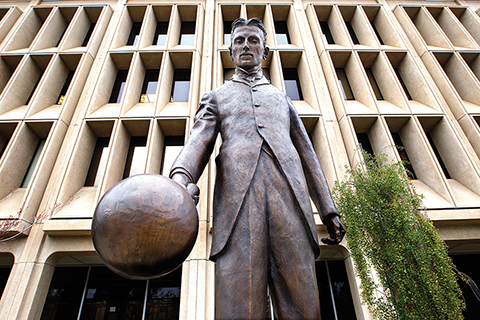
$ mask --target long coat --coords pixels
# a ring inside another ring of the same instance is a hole
[[[308,228],[297,232],[307,232],[316,257],[319,253],[319,246],[309,193],[319,211],[322,222],[330,215],[338,215],[322,170],[305,128],[290,99],[281,91],[272,85],[264,78],[252,85],[237,76],[218,88],[205,94],[201,101],[190,136],[173,165],[170,176],[178,172],[186,174],[194,184],[199,179],[211,155],[218,133],[221,133],[222,143],[216,162],[217,171],[214,195],[213,235],[210,259],[215,260],[215,256],[219,254],[225,246],[230,236],[246,193],[249,188],[264,141],[269,145],[280,167],[289,183],[300,208],[299,213],[305,221]]]

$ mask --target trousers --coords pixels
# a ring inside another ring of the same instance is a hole
[[[262,149],[254,176],[239,213],[234,228],[225,248],[217,257],[215,269],[215,319],[265,319],[267,315],[267,287],[269,288],[275,314],[278,319],[320,319],[320,311],[315,271],[315,258],[308,236],[308,228],[305,221],[301,218],[300,210],[290,187],[279,165],[273,155]]]

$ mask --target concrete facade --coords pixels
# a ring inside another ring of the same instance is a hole
[[[357,145],[369,142],[374,152],[385,152],[393,159],[400,160],[406,156],[389,146],[402,143],[414,170],[413,182],[418,192],[424,194],[427,212],[454,255],[470,255],[479,261],[480,242],[480,1],[388,1],[384,0],[340,1],[273,0],[269,2],[214,0],[176,2],[127,0],[83,1],[0,1],[0,144],[3,148],[0,163],[0,216],[4,239],[0,243],[0,265],[10,271],[0,302],[0,319],[41,319],[55,267],[102,266],[90,238],[91,220],[96,203],[109,188],[125,177],[127,165],[130,172],[160,173],[167,170],[168,157],[188,134],[201,96],[230,77],[234,67],[228,52],[228,23],[240,17],[262,19],[267,29],[270,54],[264,65],[265,74],[272,84],[285,91],[293,69],[298,75],[297,87],[301,88],[302,98],[293,101],[310,135],[330,187],[345,177],[345,165],[354,165],[362,161]],[[199,205],[200,229],[196,245],[182,268],[179,315],[180,319],[214,319],[214,264],[208,260],[212,227],[212,205],[215,162],[213,157],[199,182],[201,191]],[[370,314],[362,304],[347,245],[323,248],[320,260],[343,260],[357,320],[370,318]],[[181,81],[187,81],[187,99],[178,98]],[[152,81],[153,94],[148,92],[146,74],[154,74],[158,81]],[[326,229],[316,214],[318,236],[326,237]],[[288,39],[281,35],[279,24],[288,28]],[[127,72],[122,86],[118,70]],[[91,174],[95,156],[98,170]],[[117,85],[120,97],[112,97]],[[107,141],[103,150],[98,141]],[[194,37],[187,31],[194,27]],[[93,173],[92,183],[85,183]],[[159,31],[166,24],[166,33]],[[131,31],[138,27],[138,36]]]

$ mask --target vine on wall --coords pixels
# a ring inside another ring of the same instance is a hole
[[[347,231],[346,235],[349,249],[354,260],[357,274],[361,281],[362,298],[377,319],[463,319],[462,311],[465,307],[463,296],[458,285],[453,263],[448,254],[448,249],[431,222],[420,208],[422,208],[421,196],[415,193],[412,182],[407,179],[403,162],[393,163],[389,162],[385,153],[374,156],[364,153],[365,163],[347,171],[347,182],[336,183],[333,194]]]

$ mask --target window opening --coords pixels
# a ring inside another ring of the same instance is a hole
[[[66,94],[72,80],[73,79],[74,71],[70,71],[68,74],[61,91],[57,99],[57,100],[56,104],[61,105],[63,104]]]
[[[472,254],[450,255],[455,265],[457,270],[466,274],[478,285],[480,284],[480,253],[470,253]],[[477,319],[480,312],[480,304],[478,300],[478,295],[475,294],[473,290],[468,284],[463,281],[457,281],[462,291],[464,299],[466,304],[466,308],[463,312],[463,316],[468,320],[472,320]]]
[[[385,44],[377,29],[375,25],[371,20],[370,23],[379,41],[381,45],[384,45]]]
[[[58,47],[65,34],[68,27],[68,25],[66,25],[62,33],[55,46],[56,47]]]
[[[339,88],[340,86],[342,97],[343,95],[344,100],[353,100],[355,99],[346,74],[344,69],[342,68],[335,68],[338,80]]]
[[[156,98],[156,93],[158,85],[159,70],[147,70],[146,72],[144,81],[140,98],[140,102],[143,103],[154,102]]]
[[[85,182],[84,186],[98,186],[104,175],[106,167],[108,156],[109,147],[108,147],[110,139],[109,137],[102,137],[97,139],[93,155],[91,161],[87,176]]]
[[[371,69],[369,68],[365,68],[366,73],[373,90],[376,98],[378,100],[384,100],[383,96],[378,86],[378,84],[374,75]]]
[[[277,44],[291,44],[288,28],[286,21],[275,21],[274,23],[276,36]]]
[[[320,21],[320,24],[325,41],[329,44],[335,44],[335,42],[332,34],[327,21]]]
[[[367,133],[356,133],[356,134],[360,149],[364,151],[373,156],[374,152],[372,147]]]
[[[185,136],[165,136],[163,151],[161,169],[160,171],[161,175],[168,177],[173,164],[173,163],[182,149],[184,144]]]
[[[402,140],[401,139],[399,133],[391,133],[393,139],[395,144],[395,145],[400,148],[397,148],[400,158],[404,163],[403,164],[406,171],[407,175],[411,179],[417,179],[414,170],[407,153]]]
[[[451,179],[451,177],[443,160],[438,150],[430,133],[426,131],[426,135],[429,142],[440,165],[444,174],[447,179]]]
[[[289,96],[291,100],[303,100],[303,97],[297,70],[293,68],[285,68],[283,69],[284,81],[286,90],[286,94]]]
[[[81,46],[83,47],[87,46],[88,43],[90,39],[96,25],[96,23],[91,23],[89,28],[83,41]]]
[[[0,158],[2,157],[5,151],[6,150],[11,138],[13,134],[13,132],[10,134],[2,135],[4,139],[4,143],[3,144],[0,148]]]
[[[316,271],[319,293],[321,319],[349,319],[356,320],[355,310],[351,293],[347,274],[344,261],[342,260],[325,260],[316,262]]]
[[[145,169],[146,160],[147,154],[147,137],[131,137],[130,144],[126,162],[124,172],[123,179],[136,174],[144,173]]]
[[[233,21],[225,21],[223,22],[224,32],[224,44],[230,45],[231,43],[231,28]]]
[[[52,320],[77,319],[79,311],[83,293],[87,278],[88,267],[57,267],[54,271],[41,317],[41,320]]]
[[[359,45],[357,44],[361,44],[360,43],[358,39],[354,30],[353,26],[350,21],[345,21],[348,31],[354,44]]]
[[[166,45],[167,34],[168,30],[168,22],[158,22],[157,25],[153,42],[154,45]]]
[[[119,70],[116,77],[115,81],[109,101],[109,103],[120,103],[122,99],[124,92],[125,89],[128,72],[127,70]]]
[[[195,21],[185,21],[187,22],[182,22],[179,43],[181,45],[194,45],[195,41]]]
[[[42,77],[41,75],[40,75],[37,80],[30,93],[25,103],[25,105],[28,105],[30,101],[33,96],[38,85],[39,84]]]
[[[81,312],[80,320],[103,319],[142,319],[146,281],[138,281],[125,279],[115,274],[104,267],[91,267]],[[104,317],[98,317],[103,313]]]
[[[20,187],[21,188],[26,188],[28,185],[34,172],[41,154],[43,150],[45,143],[46,139],[40,139],[38,143],[35,151],[29,165]]]
[[[174,73],[173,83],[171,96],[170,102],[187,102],[189,97],[190,77],[191,69],[176,69]]]
[[[53,320],[76,319],[85,320],[96,319],[100,320],[115,319],[179,319],[179,311],[181,288],[181,277],[182,267],[168,274],[159,278],[145,281],[131,280],[118,276],[107,268],[102,266],[94,267],[75,267],[56,267],[54,271],[41,317],[41,320]]]
[[[8,137],[1,148],[0,149],[0,160],[3,155],[7,147],[11,137]]]
[[[398,69],[396,68],[394,68],[395,73],[402,87],[402,88],[408,99],[408,100],[412,100],[412,98],[403,80],[403,79],[400,74]]]
[[[178,269],[166,276],[150,280],[147,283],[148,288],[147,301],[145,311],[145,319],[177,319],[179,318],[181,286],[181,272],[182,268],[178,268]]]
[[[138,44],[139,37],[142,24],[141,22],[133,22],[131,30],[129,37],[127,41],[127,45],[132,45],[134,46]]]

